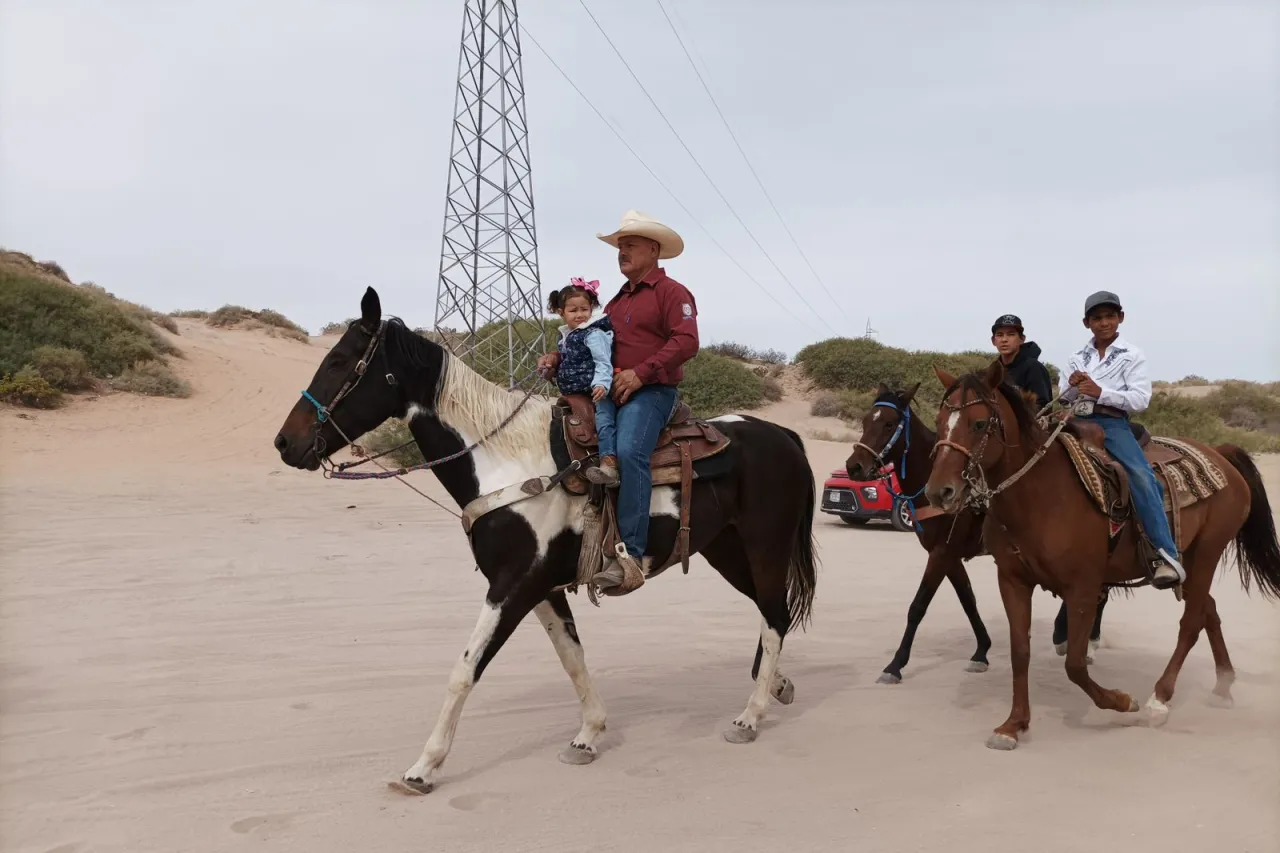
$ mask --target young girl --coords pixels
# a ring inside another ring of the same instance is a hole
[[[589,470],[591,481],[614,486],[617,480],[615,407],[608,395],[612,385],[612,345],[614,335],[610,318],[606,315],[591,323],[594,310],[599,307],[598,290],[600,282],[574,277],[567,286],[550,294],[548,307],[566,322],[561,328],[558,346],[560,361],[556,371],[556,380],[561,394],[589,394],[596,405],[596,417],[600,462]]]

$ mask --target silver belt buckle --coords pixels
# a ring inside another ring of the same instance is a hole
[[[1089,417],[1093,415],[1095,410],[1096,401],[1088,400],[1079,400],[1073,405],[1072,410],[1073,415],[1079,417]]]

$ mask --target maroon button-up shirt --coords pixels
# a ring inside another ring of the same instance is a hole
[[[656,267],[636,284],[626,283],[619,292],[605,307],[604,311],[611,319],[614,330],[614,368],[621,370],[632,369],[643,384],[677,385],[683,378],[682,365],[699,351],[696,303],[691,293],[679,282],[667,276],[661,267]]]

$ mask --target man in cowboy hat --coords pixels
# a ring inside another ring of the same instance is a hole
[[[614,376],[612,396],[597,405],[597,420],[615,420],[616,449],[602,447],[599,464],[588,468],[585,475],[594,483],[619,486],[617,521],[620,545],[604,570],[592,578],[603,591],[617,595],[629,593],[644,583],[642,563],[647,543],[651,487],[650,456],[677,403],[677,387],[683,377],[682,366],[699,350],[696,302],[686,287],[668,276],[658,262],[681,255],[684,242],[675,231],[652,218],[633,210],[628,212],[616,232],[596,236],[618,250],[619,270],[626,279],[619,292],[604,306],[614,328]],[[558,352],[542,356],[538,367],[558,367]]]

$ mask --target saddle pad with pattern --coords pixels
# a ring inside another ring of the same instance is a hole
[[[1175,494],[1179,510],[1209,497],[1226,486],[1227,480],[1220,468],[1197,448],[1180,440],[1153,436],[1145,453],[1163,487],[1165,512],[1172,512]],[[1068,433],[1062,433],[1057,439],[1062,442],[1087,493],[1103,513],[1114,519],[1128,516],[1130,499],[1126,474],[1110,455]]]

